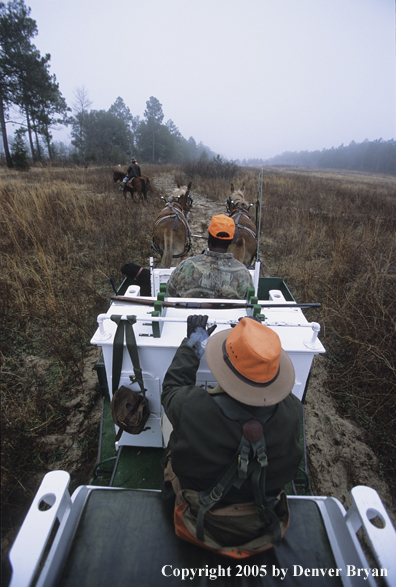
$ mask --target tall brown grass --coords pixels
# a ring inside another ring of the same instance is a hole
[[[42,168],[23,173],[1,169],[1,293],[2,353],[2,499],[4,508],[12,514],[22,499],[30,499],[26,480],[36,471],[42,471],[51,455],[43,454],[37,441],[42,434],[55,434],[64,428],[68,411],[64,401],[71,398],[82,379],[83,359],[96,325],[96,315],[107,310],[112,290],[108,277],[114,275],[118,284],[121,280],[120,266],[131,261],[147,265],[150,254],[152,221],[161,207],[159,199],[163,187],[145,203],[126,201],[112,183],[110,168],[74,169]],[[396,179],[357,174],[344,174],[268,169],[264,171],[260,247],[261,257],[270,274],[284,279],[298,301],[320,301],[323,307],[310,310],[309,318],[322,324],[321,338],[328,352],[328,390],[337,400],[340,411],[355,419],[364,429],[381,462],[381,472],[396,494],[396,453],[395,438],[396,400],[395,379]],[[230,180],[218,178],[184,177],[182,168],[145,166],[143,170],[154,181],[161,174],[182,181],[193,180],[193,191],[223,205],[230,191]],[[238,188],[245,181],[247,199],[256,203],[258,192],[258,170],[241,169],[233,181]]]
[[[1,169],[1,302],[0,311],[2,330],[2,410],[1,415],[2,437],[2,480],[3,532],[13,523],[21,504],[26,504],[31,497],[30,479],[38,472],[44,471],[50,462],[59,461],[61,455],[55,450],[50,454],[39,441],[43,435],[64,433],[70,409],[64,405],[81,391],[84,357],[96,327],[96,315],[107,309],[113,291],[109,279],[112,274],[119,285],[122,279],[120,269],[123,264],[134,261],[146,264],[150,243],[151,224],[157,208],[153,203],[139,205],[129,199],[125,202],[123,196],[113,185],[111,169],[33,169],[26,174]],[[87,461],[97,452],[97,437],[87,448]],[[87,482],[92,471],[87,470]],[[81,469],[88,466],[81,461]]]
[[[331,174],[313,175],[268,171],[264,172],[261,256],[272,268],[272,273],[284,278],[299,301],[318,301],[322,303],[321,311],[309,310],[322,326],[322,339],[326,347],[328,360],[328,391],[336,398],[340,411],[356,421],[366,432],[366,437],[380,460],[380,471],[396,497],[396,363],[396,183],[395,178],[345,174],[334,179]],[[256,185],[251,179],[251,194],[255,193]]]

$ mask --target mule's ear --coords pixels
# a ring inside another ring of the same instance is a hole
[[[188,184],[187,189],[188,192],[190,190],[192,185],[192,181]]]
[[[234,185],[235,184],[231,183],[231,192],[232,194],[235,190]]]
[[[181,189],[179,188],[181,187],[179,181],[177,181],[177,188]]]
[[[241,192],[242,190],[242,193],[245,189],[245,183],[243,183],[240,189]]]

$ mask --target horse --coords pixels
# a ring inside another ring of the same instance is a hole
[[[123,191],[125,200],[126,200],[126,194],[130,193],[133,200],[135,192],[139,194],[139,199],[147,199],[147,191],[153,193],[153,189],[152,185],[148,176],[142,174],[142,175],[138,177],[134,177],[121,185],[119,189]],[[115,170],[113,172],[113,183],[122,182],[126,175],[126,172]]]
[[[191,231],[187,220],[187,216],[192,205],[192,197],[188,193],[191,187],[191,183],[187,186],[182,187],[178,183],[170,199],[154,221],[153,228],[152,248],[161,256],[161,267],[166,267],[177,266],[180,262],[181,258],[187,254],[191,248]]]
[[[117,170],[113,170],[113,182],[115,185],[118,181],[122,181],[126,175],[126,172]]]
[[[257,228],[249,216],[249,209],[255,204],[249,204],[245,199],[244,194],[245,184],[243,184],[239,190],[236,190],[233,184],[231,184],[231,193],[226,202],[227,211],[230,217],[234,220],[235,226],[235,231],[232,243],[228,248],[227,252],[232,252],[234,257],[248,267],[252,265],[257,249]]]
[[[179,182],[177,182],[177,187],[173,191],[170,197],[170,202],[175,202],[179,204],[182,208],[184,215],[188,219],[193,203],[193,197],[190,193],[191,185],[192,187],[192,182],[189,183],[188,186],[181,186]],[[167,201],[163,198],[162,198],[165,202]]]

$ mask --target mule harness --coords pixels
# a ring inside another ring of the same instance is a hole
[[[154,228],[160,224],[164,220],[170,218],[174,218],[173,232],[177,230],[178,226],[179,218],[183,225],[185,229],[186,239],[184,251],[180,254],[176,255],[172,255],[173,258],[178,258],[183,256],[190,251],[192,245],[191,240],[191,232],[189,226],[181,209],[180,210],[174,207],[174,202],[169,202],[163,211],[169,207],[172,213],[161,217],[154,223]],[[153,234],[152,245],[153,250],[162,256],[164,252],[156,245]],[[176,205],[181,208],[179,204]]]
[[[257,242],[257,234],[251,229],[244,225],[239,223],[240,216],[245,216],[250,222],[251,220],[248,214],[241,205],[239,208],[234,210],[230,215],[231,218],[233,218],[235,225],[235,231],[232,243],[234,243],[237,241],[238,233],[238,229],[241,228],[249,232]],[[237,214],[236,218],[233,217]]]

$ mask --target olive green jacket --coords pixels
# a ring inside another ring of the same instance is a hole
[[[172,468],[179,478],[182,487],[199,491],[209,488],[218,478],[231,461],[239,445],[242,435],[242,428],[240,424],[225,417],[217,404],[209,393],[195,384],[199,362],[193,350],[187,345],[188,339],[184,339],[176,353],[163,381],[162,404],[173,428],[168,447],[171,451]],[[303,451],[299,443],[302,417],[302,404],[294,395],[290,394],[278,404],[274,415],[264,424],[264,434],[267,447],[268,465],[266,473],[266,494],[276,496],[286,483],[294,479],[301,461]],[[253,497],[249,483],[245,483],[240,490],[232,489],[229,495],[229,501],[251,501]],[[240,404],[254,416],[263,415],[268,408],[254,407]]]

